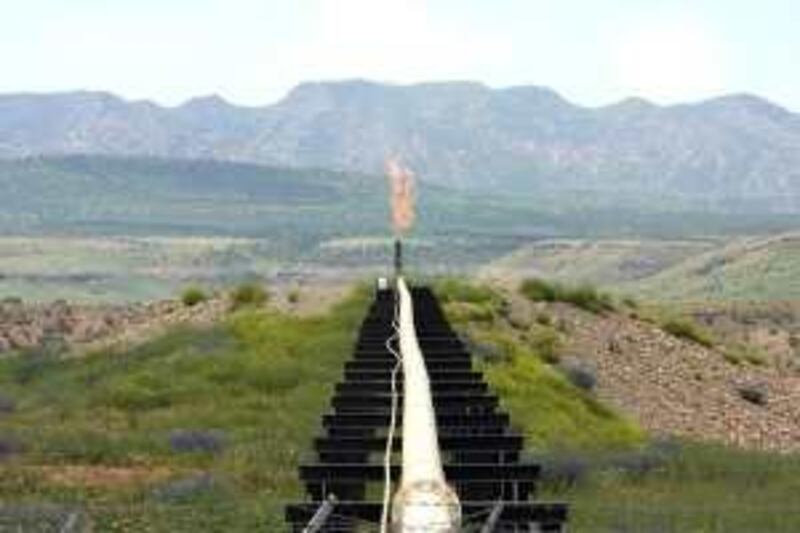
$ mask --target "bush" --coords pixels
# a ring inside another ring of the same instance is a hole
[[[768,356],[761,350],[754,346],[742,344],[738,344],[723,351],[723,357],[728,361],[736,365],[740,365],[745,362],[755,366],[765,366],[768,362]]]
[[[568,362],[561,365],[560,367],[566,378],[576,387],[588,392],[592,391],[596,387],[597,379],[594,370],[581,363],[575,362]]]
[[[216,454],[222,451],[225,445],[225,436],[223,432],[216,430],[181,430],[171,431],[169,438],[171,449],[176,452],[195,452]]]
[[[476,304],[496,304],[497,296],[490,288],[471,284],[458,278],[446,278],[437,281],[435,284],[435,291],[440,298],[444,303],[451,302],[458,302]]]
[[[213,493],[218,488],[219,483],[213,475],[208,473],[200,473],[170,481],[160,486],[153,490],[153,495],[158,501],[169,503],[185,503],[195,498]]]
[[[267,292],[261,284],[256,282],[241,283],[242,284],[235,288],[231,294],[231,300],[234,308],[236,309],[247,306],[261,306],[269,300],[269,296]]]
[[[746,384],[738,387],[737,391],[741,398],[755,405],[764,406],[767,402],[767,389],[765,385],[761,384]]]
[[[520,292],[531,301],[558,302],[570,303],[587,311],[598,314],[615,309],[610,295],[601,292],[589,285],[583,285],[576,287],[570,287],[554,283],[550,283],[540,279],[529,279],[524,281],[520,287]]]
[[[661,325],[662,330],[676,337],[692,341],[696,343],[709,348],[714,346],[714,340],[710,332],[689,319],[683,318],[673,318],[665,320]]]
[[[534,278],[523,281],[519,291],[531,301],[543,301],[550,302],[557,301],[558,290],[556,285],[548,283],[543,280]]]
[[[464,337],[462,340],[471,355],[481,360],[493,363],[497,363],[506,359],[507,355],[503,349],[498,344],[490,342],[483,342],[474,340],[468,337]]]
[[[11,375],[14,382],[20,385],[28,385],[41,376],[48,370],[57,366],[60,360],[60,348],[54,348],[50,345],[43,345],[43,346],[26,349],[14,358],[11,370]]]
[[[23,449],[21,444],[14,438],[0,435],[0,461],[7,459],[22,452]]]
[[[535,329],[526,336],[526,339],[533,350],[546,362],[553,364],[559,362],[559,356],[558,352],[562,345],[561,340],[559,336],[554,329],[547,327],[541,327]]]
[[[607,294],[599,292],[596,288],[588,285],[584,285],[576,288],[564,290],[563,300],[587,311],[598,314],[613,310],[614,306],[610,296]]]
[[[13,413],[16,409],[16,403],[12,397],[0,394],[0,414],[8,414]]]
[[[197,287],[189,287],[183,291],[181,296],[181,300],[184,305],[188,307],[192,307],[200,303],[204,302],[208,300],[208,296],[201,288]]]
[[[292,290],[288,293],[287,299],[289,303],[294,304],[298,303],[300,299],[300,291],[296,289]]]

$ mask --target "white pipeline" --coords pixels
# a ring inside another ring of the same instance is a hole
[[[418,343],[415,329],[413,307],[410,293],[403,278],[397,278],[397,293],[400,305],[399,336],[404,376],[402,471],[400,487],[394,498],[392,513],[392,528],[395,533],[430,532],[443,533],[454,533],[460,530],[460,506],[456,493],[446,484],[438,444],[436,421],[429,380],[421,350]]]

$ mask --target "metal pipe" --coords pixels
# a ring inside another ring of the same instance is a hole
[[[402,471],[400,487],[394,498],[392,513],[392,530],[396,533],[426,532],[437,533],[454,533],[460,531],[461,510],[457,495],[446,483],[442,466],[438,443],[436,421],[428,375],[415,331],[413,307],[410,293],[403,278],[399,277],[397,281],[397,293],[400,305],[399,336],[404,376]]]
[[[493,533],[504,509],[504,502],[501,500],[496,502],[485,524],[481,529],[480,533]]]
[[[402,276],[403,267],[402,248],[402,243],[400,239],[396,238],[394,242],[394,262],[395,278],[398,279]]]
[[[307,526],[303,529],[303,533],[317,533],[321,530],[333,512],[337,500],[334,495],[330,495],[322,505],[317,510]]]

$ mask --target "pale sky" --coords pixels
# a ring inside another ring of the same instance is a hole
[[[357,78],[399,83],[458,79],[481,81],[493,87],[532,84],[550,87],[577,104],[592,106],[608,104],[633,95],[664,103],[694,101],[734,92],[753,92],[800,112],[800,3],[790,0],[683,0],[656,2],[644,0],[37,0],[0,0],[0,92],[43,92],[85,89],[110,91],[130,99],[149,99],[172,106],[194,96],[217,94],[236,104],[261,105],[275,102],[300,81]]]

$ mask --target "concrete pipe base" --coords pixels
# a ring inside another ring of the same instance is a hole
[[[437,481],[419,481],[409,484],[403,484],[394,497],[392,515],[392,533],[419,533],[423,532],[438,533],[458,533],[460,529],[461,518],[459,501],[456,494],[447,484]]]

